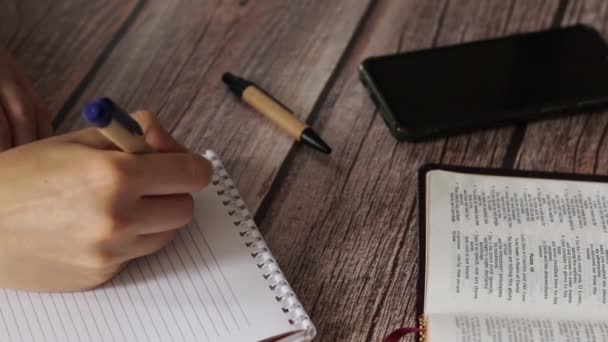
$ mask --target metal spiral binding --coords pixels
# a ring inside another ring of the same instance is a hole
[[[420,342],[425,342],[426,340],[426,319],[424,314],[423,314],[419,316],[419,326],[420,330],[419,339]]]
[[[244,240],[245,247],[249,249],[251,257],[255,259],[257,267],[261,270],[262,276],[268,283],[269,290],[273,292],[274,297],[282,305],[282,310],[286,315],[290,324],[298,326],[306,331],[306,336],[309,340],[315,335],[314,326],[304,310],[298,299],[286,280],[268,248],[235,186],[219,159],[212,151],[208,151],[203,155],[213,164],[214,172],[212,179],[212,185],[222,200],[223,205],[228,209],[229,216],[233,218],[233,224],[238,229],[238,233]]]

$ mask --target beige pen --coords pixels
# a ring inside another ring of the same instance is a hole
[[[88,122],[97,127],[102,134],[125,152],[132,153],[140,153],[153,152],[152,148],[146,143],[143,132],[137,121],[108,98],[101,98],[90,102],[85,105],[82,112],[83,116]]]
[[[224,73],[222,79],[228,86],[232,92],[290,135],[296,140],[327,154],[331,153],[331,149],[310,126],[297,119],[289,109],[253,83],[229,73]]]

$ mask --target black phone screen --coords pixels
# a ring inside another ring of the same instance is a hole
[[[605,42],[595,31],[585,26],[575,26],[569,28],[514,36],[447,47],[367,59],[362,66],[378,96],[391,116],[412,135],[425,135],[453,128],[463,128],[494,123],[518,121],[544,112],[608,101],[608,52]]]

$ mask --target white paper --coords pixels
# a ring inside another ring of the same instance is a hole
[[[425,309],[427,313],[470,313],[549,314],[556,317],[598,318],[608,313],[608,192],[608,184],[585,182],[462,174],[437,170],[428,173],[427,262],[427,288]]]

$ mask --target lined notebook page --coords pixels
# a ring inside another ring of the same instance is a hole
[[[180,231],[177,237],[168,247],[154,255],[133,261],[126,269],[105,285],[94,290],[75,293],[39,293],[0,289],[0,341],[75,341],[135,341],[140,342],[163,341],[257,341],[295,331],[306,330],[301,339],[314,336],[314,328],[300,306],[258,233],[252,220],[242,220],[234,213],[248,214],[221,165],[212,153],[208,152],[205,157],[213,158],[216,171],[213,184],[195,195],[196,211],[194,222]]]

